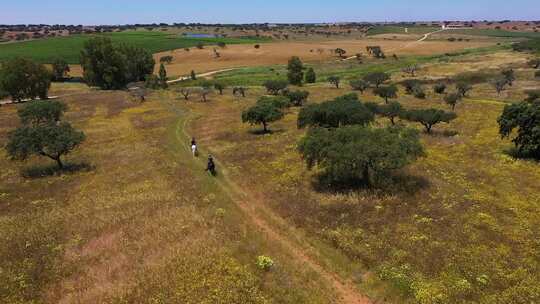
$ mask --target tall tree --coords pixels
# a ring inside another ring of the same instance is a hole
[[[314,70],[311,66],[307,71],[305,75],[305,82],[308,83],[315,83],[317,78]]]
[[[498,120],[500,135],[504,138],[510,137],[513,133],[513,131],[517,129],[517,134],[512,140],[521,156],[533,157],[540,160],[540,102],[536,101],[531,103],[523,102],[505,106],[502,114]]]
[[[263,130],[266,134],[268,131],[268,124],[275,121],[279,120],[283,118],[284,114],[278,104],[272,101],[267,100],[263,100],[257,102],[254,106],[246,110],[242,114],[242,123],[250,123],[251,125],[260,124],[263,126]]]
[[[91,86],[96,86],[106,90],[111,89],[121,89],[128,83],[127,76],[127,58],[115,48],[109,38],[101,37],[96,37],[85,42],[80,58],[81,65],[83,69],[83,75],[87,84]]]
[[[388,100],[391,98],[396,98],[398,90],[396,86],[395,85],[392,85],[388,86],[383,86],[379,87],[374,90],[374,94],[384,99],[386,104],[388,104]]]
[[[51,75],[45,66],[36,63],[31,60],[22,58],[13,58],[2,63],[0,69],[0,90],[8,93],[14,101],[21,101],[25,99],[34,99],[39,97],[41,99],[47,99],[51,81]]]
[[[160,87],[164,89],[168,87],[167,80],[168,80],[167,76],[167,72],[163,63],[160,64],[159,77]]]
[[[299,57],[294,56],[289,60],[287,68],[288,72],[287,76],[289,83],[293,85],[301,85],[304,77],[304,67]]]

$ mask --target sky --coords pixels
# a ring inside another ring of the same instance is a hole
[[[327,0],[192,0],[163,0],[159,1],[145,0],[87,0],[83,1],[71,0],[0,0],[0,24],[26,24],[33,23],[56,24],[80,24],[84,25],[150,23],[189,23],[193,22],[208,23],[291,23],[369,21],[427,21],[458,20],[540,20],[540,0],[354,0],[331,1]]]

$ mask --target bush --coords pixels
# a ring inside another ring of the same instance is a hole
[[[309,97],[309,92],[307,91],[291,91],[286,94],[287,97],[294,106],[301,106],[306,102],[308,97]]]
[[[160,58],[160,63],[163,63],[168,64],[172,63],[173,59],[173,57],[169,55],[165,56],[164,56]]]
[[[424,90],[422,86],[415,86],[413,89],[413,95],[417,98],[421,99],[425,99],[426,97],[425,91]]]
[[[370,84],[371,85],[377,87],[377,88],[386,81],[390,79],[389,75],[383,72],[373,72],[375,73],[370,73],[365,76],[364,76],[363,80]]]
[[[407,94],[413,94],[416,87],[420,87],[422,84],[422,82],[416,79],[407,79],[400,83],[404,86]]]
[[[263,270],[268,271],[274,266],[274,262],[270,257],[264,256],[258,256],[257,259],[256,263],[257,267]]]
[[[397,96],[398,89],[395,85],[392,85],[388,86],[381,86],[377,88],[374,90],[374,94],[384,99],[386,104],[388,104],[388,100],[391,98],[396,98]]]
[[[328,82],[333,85],[337,88],[339,88],[340,83],[341,79],[339,76],[329,76],[327,79]]]
[[[360,91],[363,95],[363,93],[369,86],[369,84],[365,81],[361,79],[354,79],[352,80],[351,80],[349,84],[350,84],[351,88],[356,91]]]

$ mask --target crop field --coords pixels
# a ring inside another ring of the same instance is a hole
[[[85,41],[97,35],[73,35],[73,36],[53,38],[16,43],[0,44],[0,61],[11,58],[18,57],[23,57],[30,58],[41,63],[51,63],[55,58],[60,57],[64,59],[71,64],[78,64],[80,51],[82,50]],[[214,45],[220,42],[224,42],[228,44],[249,43],[259,43],[267,41],[266,39],[240,38],[193,38],[170,34],[165,32],[135,31],[127,31],[123,32],[118,32],[102,34],[99,36],[110,37],[114,43],[125,43],[146,49],[152,53],[162,52],[168,50],[188,48],[193,47],[200,43],[207,45]]]
[[[407,27],[403,26],[377,26],[372,28],[368,31],[367,35],[371,36],[385,34],[416,34],[421,35],[439,30],[440,27],[416,26]]]

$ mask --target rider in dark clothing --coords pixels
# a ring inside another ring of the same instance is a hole
[[[208,160],[206,171],[210,172],[213,175],[215,175],[215,164],[212,155],[209,155]]]
[[[196,145],[196,141],[194,137],[191,139],[191,146]]]

